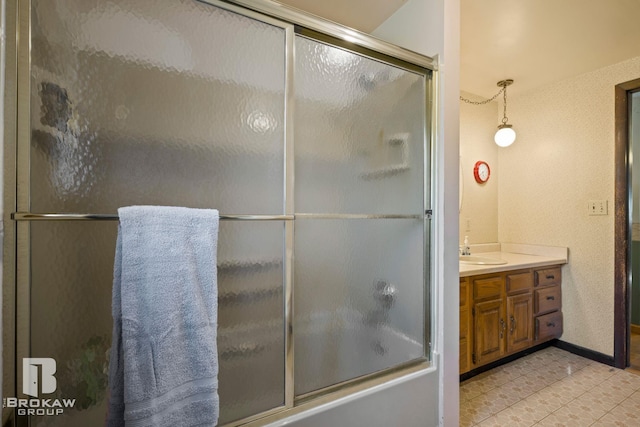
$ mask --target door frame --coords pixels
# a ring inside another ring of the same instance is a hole
[[[615,157],[615,193],[614,198],[615,210],[614,253],[614,363],[617,368],[625,369],[629,363],[629,352],[630,306],[631,264],[629,258],[631,212],[629,208],[631,195],[630,183],[629,98],[629,92],[640,89],[640,78],[615,85],[615,141],[614,145]]]

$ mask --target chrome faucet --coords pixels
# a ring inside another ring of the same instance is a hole
[[[376,302],[374,308],[365,317],[365,321],[370,324],[375,325],[385,324],[388,320],[389,312],[394,304],[398,292],[396,286],[384,280],[375,280],[374,283],[373,296]]]
[[[391,308],[395,301],[397,292],[395,285],[389,283],[383,280],[377,280],[374,286],[374,297],[378,302],[387,312]]]

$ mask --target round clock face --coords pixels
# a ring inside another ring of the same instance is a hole
[[[486,162],[482,161],[477,161],[474,167],[474,176],[475,180],[479,183],[484,183],[489,180],[490,174],[490,170],[489,166]]]

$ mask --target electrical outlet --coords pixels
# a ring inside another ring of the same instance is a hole
[[[588,203],[588,215],[608,215],[608,200],[590,200]]]

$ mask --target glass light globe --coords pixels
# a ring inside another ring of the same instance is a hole
[[[510,145],[514,142],[516,138],[516,134],[511,125],[500,125],[495,135],[494,140],[497,145],[501,147],[506,147]]]

